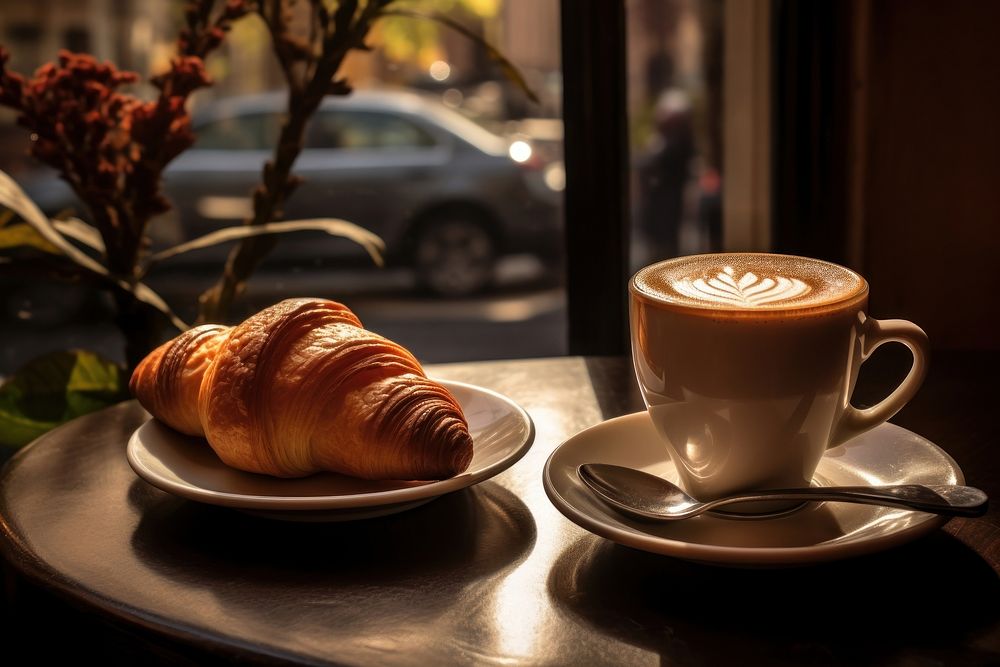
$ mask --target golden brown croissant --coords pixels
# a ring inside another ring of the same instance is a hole
[[[241,470],[295,478],[326,469],[368,479],[441,479],[463,472],[472,461],[472,440],[460,406],[448,390],[426,377],[419,363],[406,348],[364,329],[355,315],[344,305],[323,299],[289,299],[259,312],[233,328],[209,324],[191,329],[153,351],[136,368],[129,386],[142,405],[157,418],[186,435],[204,435],[222,461]]]

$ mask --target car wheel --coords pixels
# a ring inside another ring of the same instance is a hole
[[[421,286],[439,295],[454,297],[467,295],[481,291],[493,281],[497,247],[493,237],[481,222],[472,217],[454,215],[436,219],[422,226],[416,236],[413,248],[413,263]]]

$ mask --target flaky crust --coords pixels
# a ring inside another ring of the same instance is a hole
[[[138,367],[130,383],[134,394],[153,415],[181,432],[204,436],[223,462],[239,469],[282,477],[299,477],[326,469],[367,479],[441,479],[465,471],[472,459],[472,440],[459,405],[447,389],[426,378],[420,364],[404,347],[364,329],[355,315],[342,304],[322,299],[289,299],[264,310],[232,328],[211,325],[190,330],[153,351]]]
[[[188,435],[204,436],[204,431],[199,415],[199,394],[205,373],[213,361],[229,327],[217,325],[202,325],[191,329],[158,347],[140,362],[130,380],[130,390],[147,410],[159,419],[179,431]]]

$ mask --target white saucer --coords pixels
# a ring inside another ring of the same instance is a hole
[[[194,501],[230,507],[279,519],[305,521],[344,521],[391,514],[418,506],[446,493],[467,487],[492,477],[509,468],[527,452],[534,438],[534,427],[527,413],[512,400],[494,391],[468,384],[450,381],[438,381],[450,390],[460,404],[468,421],[475,453],[467,471],[452,478],[430,482],[398,481],[369,481],[332,473],[322,473],[299,479],[282,479],[241,471],[223,464],[204,439],[182,435],[154,419],[145,423],[134,432],[128,443],[127,456],[130,465],[141,478],[160,489]]]
[[[789,515],[768,519],[741,521],[705,515],[693,519],[669,523],[647,523],[621,516],[596,498],[577,477],[577,466],[587,462],[608,463],[638,468],[677,482],[677,472],[645,411],[602,422],[571,437],[554,451],[544,466],[544,488],[550,500],[567,518],[589,531],[623,545],[684,559],[732,565],[789,565],[832,560],[877,551],[912,540],[941,526],[948,519],[936,515],[894,508],[840,503],[815,503]],[[955,461],[937,446],[914,433],[887,423],[825,453],[813,478],[816,485],[880,485],[914,483],[933,484],[964,484],[964,476]]]

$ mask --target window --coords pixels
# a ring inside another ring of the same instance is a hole
[[[196,148],[208,150],[272,150],[278,137],[280,117],[276,114],[264,113],[251,113],[243,115],[235,115],[216,120],[196,128],[197,139]]]
[[[90,50],[91,40],[90,33],[87,28],[79,26],[73,26],[66,29],[63,36],[63,40],[68,50],[75,52],[86,52]]]
[[[562,22],[565,97],[576,102],[565,107],[567,288],[569,352],[576,354],[607,354],[628,352],[626,282],[633,269],[673,252],[666,244],[680,241],[679,225],[697,230],[693,237],[702,244],[710,236],[700,230],[709,229],[685,209],[693,183],[713,190],[717,199],[690,211],[721,210],[719,183],[710,178],[702,182],[699,167],[718,167],[723,161],[714,156],[709,142],[692,140],[694,133],[719,134],[711,126],[723,124],[702,110],[720,107],[721,40],[724,21],[711,18],[732,4],[714,0],[634,0],[575,4],[564,0]],[[686,146],[669,170],[655,169],[653,153],[674,143],[680,134]],[[670,136],[657,136],[656,109],[669,118]],[[637,243],[630,248],[626,227],[631,227]],[[659,234],[660,247],[643,238]]]
[[[469,37],[444,26],[402,17],[384,18],[366,40],[372,51],[350,53],[337,75],[354,89],[350,95],[327,99],[308,126],[302,151],[291,172],[301,180],[281,209],[285,219],[337,218],[358,224],[386,241],[385,267],[377,267],[354,242],[312,230],[282,236],[273,251],[261,262],[228,316],[229,323],[289,296],[315,296],[339,300],[353,309],[369,329],[403,343],[424,363],[517,357],[556,356],[568,352],[562,254],[563,159],[559,0],[500,0],[493,2],[426,0],[426,8],[441,11],[509,57],[538,98],[537,104],[505,77],[500,66]],[[240,222],[251,209],[265,162],[271,159],[287,105],[286,82],[274,55],[269,30],[257,16],[236,23],[207,65],[215,84],[191,97],[197,144],[174,160],[165,172],[164,191],[173,209],[152,224],[151,235],[180,243]],[[165,68],[183,19],[182,12],[163,12],[163,3],[126,1],[90,4],[85,21],[73,14],[49,22],[29,11],[0,13],[0,40],[14,52],[12,67],[30,74],[75,37],[65,31],[72,26],[88,26],[91,51],[145,77]],[[49,284],[27,288],[0,284],[0,375],[11,373],[28,358],[70,346],[95,350],[119,362],[124,356],[111,302]],[[144,279],[188,323],[195,319],[199,295],[219,278],[232,243],[198,250],[161,261]],[[25,138],[11,116],[0,116],[0,167],[24,183],[34,182],[31,194],[51,213],[69,208],[86,218],[68,188],[53,174],[40,172],[6,136]]]
[[[352,112],[344,111],[322,111],[313,119],[313,127],[310,133],[309,147],[314,148],[363,149],[393,149],[426,147],[434,145],[434,140],[427,131],[402,116],[379,112],[363,111]]]
[[[631,0],[626,3],[626,64],[629,87],[626,100],[632,161],[632,225],[631,269],[670,257],[721,249],[722,239],[722,133],[721,98],[722,74],[722,3],[717,0]]]

